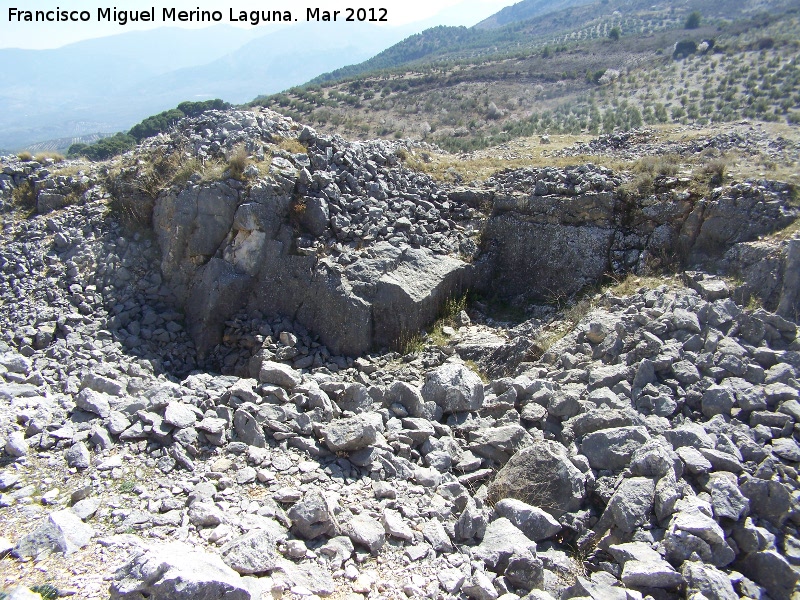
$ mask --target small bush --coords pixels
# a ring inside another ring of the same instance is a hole
[[[403,331],[398,337],[392,345],[392,349],[398,352],[402,355],[414,354],[420,352],[424,349],[425,345],[424,339],[420,333],[414,333],[407,331]]]
[[[44,584],[42,585],[37,585],[30,588],[32,592],[38,593],[43,600],[56,600],[60,596],[60,592],[57,588],[50,584]]]
[[[640,173],[644,173],[656,176],[674,176],[677,174],[679,165],[679,157],[672,155],[665,155],[663,156],[650,156],[640,159],[635,166],[635,170]]]
[[[644,172],[639,174],[630,181],[622,185],[618,188],[620,196],[624,199],[632,200],[636,198],[640,198],[648,196],[654,192],[654,175],[649,172]]]
[[[244,145],[239,144],[230,153],[227,158],[230,175],[231,178],[241,180],[244,176],[244,172],[249,163],[249,155]]]
[[[621,35],[621,30],[618,26],[614,26],[609,32],[608,37],[613,41],[617,41],[620,39]]]
[[[12,202],[14,206],[27,210],[32,209],[36,207],[36,195],[33,186],[26,180],[12,190]]]
[[[303,218],[307,210],[307,206],[305,198],[299,197],[294,197],[289,206],[289,215],[290,223],[294,228],[295,230],[299,231],[302,227]]]
[[[728,162],[723,158],[719,158],[711,161],[704,165],[703,170],[704,174],[710,176],[710,183],[713,185],[718,185],[722,184],[725,178]]]
[[[29,151],[24,151],[17,154],[17,158],[21,161],[25,162],[29,162],[33,160],[33,156]]]
[[[774,39],[770,37],[766,37],[758,40],[757,45],[758,50],[765,50],[772,49],[775,44]]]
[[[685,57],[695,53],[697,50],[697,43],[693,40],[686,39],[688,40],[683,40],[676,43],[673,54],[673,58],[677,59]]]
[[[689,14],[685,23],[685,29],[696,29],[701,25],[702,16],[699,11],[694,11]]]

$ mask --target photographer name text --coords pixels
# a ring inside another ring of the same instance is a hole
[[[388,22],[388,10],[384,8],[367,7],[345,8],[338,10],[325,10],[318,8],[306,8],[304,14],[289,10],[239,10],[235,8],[224,10],[178,10],[174,8],[163,8],[158,12],[155,7],[142,10],[125,10],[114,7],[97,8],[96,11],[84,10],[74,10],[58,8],[54,10],[31,10],[9,7],[7,11],[8,21],[12,23],[77,23],[94,21],[104,23],[116,23],[122,26],[132,23],[152,22],[175,23],[210,23],[225,22],[247,24],[255,26],[261,23],[299,21],[303,16],[305,21],[314,22]]]

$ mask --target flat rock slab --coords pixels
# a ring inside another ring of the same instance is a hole
[[[259,600],[261,596],[261,586],[256,579],[241,576],[225,564],[220,557],[178,542],[149,547],[133,556],[129,562],[118,570],[110,587],[110,600],[128,600],[144,598],[152,600]]]
[[[645,561],[631,560],[626,562],[623,568],[621,579],[626,586],[633,587],[639,587],[662,588],[671,589],[680,586],[683,582],[683,576],[679,573],[667,562],[663,560],[651,561]]]
[[[87,545],[95,533],[92,527],[84,523],[78,515],[70,509],[64,509],[50,514],[47,521],[35,531],[29,534],[17,543],[12,553],[18,557],[33,557],[44,551],[48,550],[69,555]]]
[[[266,572],[274,568],[278,554],[276,550],[277,535],[275,531],[265,529],[252,532],[229,542],[222,547],[221,552],[223,561],[236,572],[242,574],[253,574]]]
[[[347,451],[349,452],[365,448],[375,443],[377,438],[377,432],[375,426],[368,422],[360,416],[338,420],[328,425],[325,429],[325,442],[329,449],[334,452]]]

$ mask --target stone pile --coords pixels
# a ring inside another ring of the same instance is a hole
[[[0,177],[0,210],[8,210],[13,204],[13,189],[24,186],[30,202],[40,215],[75,203],[80,200],[83,193],[97,183],[96,174],[81,161],[67,161],[56,164],[51,158],[40,162],[32,160],[24,161],[12,156],[2,157],[3,167]]]
[[[473,207],[452,201],[443,188],[429,177],[402,168],[397,154],[407,150],[401,142],[347,142],[340,137],[319,135],[267,110],[262,114],[232,111],[207,113],[197,119],[185,121],[174,134],[154,138],[143,151],[192,152],[201,158],[220,156],[242,145],[254,161],[244,170],[247,183],[231,178],[209,184],[193,177],[188,184],[161,192],[153,208],[153,228],[162,251],[161,269],[188,315],[190,332],[202,356],[221,341],[224,323],[240,311],[292,315],[336,353],[357,355],[374,348],[396,345],[432,320],[449,297],[461,294],[475,279],[476,269],[470,263],[479,252],[474,238],[482,217]],[[281,148],[288,142],[307,151],[294,154]],[[128,172],[127,181],[138,175]]]
[[[763,154],[775,160],[785,160],[797,155],[798,145],[780,136],[775,137],[760,129],[761,125],[756,126],[745,121],[737,128],[708,137],[698,137],[686,141],[654,142],[654,132],[646,128],[600,135],[586,143],[579,143],[565,149],[553,151],[551,156],[613,156],[629,160],[636,160],[646,156],[678,155],[688,157],[702,153],[723,153],[736,152],[752,156]]]
[[[286,140],[298,140],[308,150],[298,153],[275,151],[269,166],[274,184],[298,196],[292,209],[303,234],[295,242],[304,253],[320,246],[341,256],[340,262],[346,265],[358,259],[358,254],[351,251],[385,240],[395,246],[406,244],[416,247],[427,247],[437,254],[457,253],[468,239],[460,226],[477,216],[473,208],[448,202],[446,191],[429,176],[401,169],[399,156],[412,150],[408,142],[379,140],[352,143],[339,136],[321,135],[311,128],[298,126],[295,122],[271,111],[261,114],[231,111],[210,111],[197,118],[183,121],[166,143],[174,147],[189,147],[201,159],[224,159],[237,145],[243,145],[256,160],[269,158],[270,148],[263,145]],[[157,147],[166,141],[157,137],[152,144]]]

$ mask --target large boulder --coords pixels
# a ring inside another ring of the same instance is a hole
[[[505,498],[514,498],[541,509],[557,517],[564,513],[579,509],[585,496],[584,477],[569,459],[563,446],[553,441],[542,441],[518,451],[498,473],[489,488],[489,502],[497,502]]]
[[[332,535],[339,528],[333,505],[320,493],[316,491],[311,491],[303,499],[292,506],[287,515],[292,523],[292,532],[296,535],[305,539],[314,539],[323,535]]]
[[[227,543],[221,548],[221,553],[224,563],[240,574],[254,574],[266,572],[274,568],[277,555],[276,544],[280,536],[279,525],[272,529],[262,529],[250,532]]]
[[[480,378],[472,371],[462,364],[454,363],[447,363],[428,373],[422,391],[422,395],[425,401],[430,401],[441,407],[444,413],[452,413],[478,410],[482,406],[484,398],[483,384]]]
[[[581,445],[581,453],[587,457],[593,469],[620,470],[628,466],[633,454],[639,447],[651,438],[643,426],[627,426],[607,429],[591,433],[585,437]]]
[[[256,579],[241,576],[225,564],[219,556],[195,549],[183,543],[174,542],[154,546],[134,554],[128,562],[118,570],[110,587],[110,600],[260,600],[262,591],[260,585]]]
[[[556,519],[544,510],[512,498],[506,498],[497,503],[494,507],[497,514],[508,519],[513,525],[519,529],[530,539],[534,541],[540,541],[552,537],[563,529]]]
[[[332,452],[350,452],[365,448],[375,443],[377,439],[377,431],[374,425],[360,415],[353,417],[334,421],[326,426],[324,431],[325,443]]]
[[[64,509],[50,514],[46,522],[38,528],[21,539],[15,546],[12,552],[16,557],[34,557],[45,551],[59,552],[68,555],[75,552],[89,543],[95,532],[92,527],[84,523],[77,514],[70,509]]]

